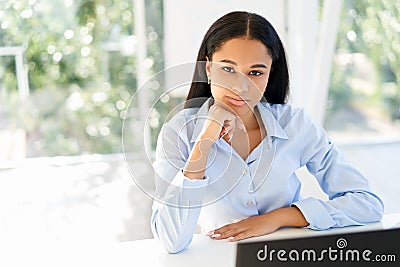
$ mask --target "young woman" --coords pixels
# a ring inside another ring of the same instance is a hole
[[[353,225],[361,225],[381,220],[383,212],[383,203],[370,189],[367,179],[358,171],[345,161],[322,127],[314,122],[303,110],[286,104],[289,92],[289,78],[285,52],[278,34],[266,19],[256,14],[244,12],[231,12],[218,19],[210,28],[203,39],[197,59],[197,64],[185,108],[164,125],[159,135],[154,168],[156,175],[156,192],[151,223],[154,236],[159,239],[170,253],[176,253],[186,248],[190,243],[197,225],[212,239],[225,239],[232,241],[268,234],[284,226],[305,227],[318,230]],[[294,172],[304,165],[314,175],[324,192],[329,196],[329,200],[324,201],[311,197],[303,199],[300,195],[301,183]]]

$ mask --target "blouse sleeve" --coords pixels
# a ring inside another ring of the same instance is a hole
[[[169,253],[178,253],[187,247],[191,242],[197,222],[209,179],[206,177],[202,180],[193,180],[186,178],[183,174],[182,170],[185,166],[189,151],[188,150],[189,144],[185,141],[186,136],[179,135],[177,129],[171,123],[167,123],[163,127],[158,137],[155,162],[153,164],[153,168],[155,173],[156,197],[153,202],[151,222],[151,227],[154,237],[160,240]]]
[[[304,128],[306,139],[304,141],[303,152],[301,158],[301,166],[306,165],[307,169],[317,180],[322,189],[329,197],[329,201],[324,201],[311,197],[294,203],[302,212],[309,224],[308,228],[319,230],[327,229],[333,227],[342,227],[352,225],[362,225],[381,220],[383,213],[383,203],[379,197],[371,191],[367,178],[359,171],[346,161],[330,139],[328,139],[325,131],[321,126],[314,122],[304,113]]]

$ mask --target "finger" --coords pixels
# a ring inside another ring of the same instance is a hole
[[[213,231],[218,232],[222,232],[227,231],[234,228],[237,228],[239,224],[242,221],[238,221],[236,222],[230,223],[218,228]]]
[[[234,114],[228,111],[226,114],[227,118],[226,116],[226,120],[228,120],[234,122],[237,118],[238,117]]]
[[[223,236],[224,238],[226,234],[225,233],[230,230],[229,229],[231,226],[231,224],[227,225],[226,225],[220,228],[216,229],[212,231],[209,232],[211,233],[210,237],[214,239],[223,239]]]
[[[218,236],[214,239],[222,240],[220,239],[226,239],[234,237],[236,241],[236,236],[238,236],[245,232],[244,229],[232,229],[230,230],[216,235]]]
[[[228,125],[224,127],[225,131],[229,133],[231,134],[229,135],[232,135],[234,131],[234,127],[230,125]]]
[[[228,240],[228,241],[232,242],[234,241],[238,241],[253,237],[253,235],[249,232],[251,231],[245,231],[243,232],[242,232],[234,236],[229,237]]]
[[[242,130],[246,132],[246,129],[243,123],[238,116],[237,118],[236,116],[235,123],[237,128]]]
[[[235,120],[230,122],[229,124],[232,130],[232,132],[235,130],[237,125],[236,124],[236,118]]]
[[[227,134],[228,134],[228,130],[227,132],[226,129],[223,127],[221,130],[219,137],[222,138]]]
[[[235,126],[235,122],[230,120],[225,120],[223,125],[225,126],[223,127],[229,127],[233,128]]]
[[[229,137],[228,142],[232,142],[231,141],[233,137],[233,132],[231,131],[229,132],[228,133]]]
[[[235,233],[237,234],[227,232],[225,233],[219,233],[213,232],[215,233],[209,236],[213,239],[220,240],[225,239],[231,236],[233,236],[238,234],[240,233]]]
[[[225,120],[234,121],[236,117],[236,115],[230,111],[228,107],[223,103],[216,102],[215,104],[210,107],[210,110],[212,113],[219,114],[218,117],[223,121]]]
[[[237,225],[229,225],[227,226],[214,231],[214,236],[210,236],[213,238],[218,239],[225,239],[232,236],[235,236],[241,233],[241,232],[245,230],[237,227],[235,226]]]

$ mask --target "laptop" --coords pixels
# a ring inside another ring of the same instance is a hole
[[[236,267],[256,267],[261,266],[265,267],[284,266],[346,266],[400,266],[400,228],[398,228],[348,233],[338,233],[296,238],[273,240],[262,241],[242,242],[237,244],[236,259]]]

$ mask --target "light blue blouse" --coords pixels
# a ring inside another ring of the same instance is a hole
[[[231,146],[222,139],[217,140],[210,149],[204,180],[191,180],[185,177],[182,172],[196,139],[201,131],[207,115],[209,104],[209,99],[199,108],[191,108],[182,110],[163,126],[158,138],[156,153],[156,158],[154,164],[156,189],[151,222],[153,235],[161,241],[169,253],[176,253],[186,248],[190,243],[197,225],[201,227],[202,232],[213,230],[226,224],[235,222],[248,217],[263,214],[278,208],[294,205],[299,208],[309,223],[308,228],[317,230],[354,225],[361,225],[381,220],[383,213],[383,203],[379,197],[371,192],[368,181],[362,173],[346,162],[321,126],[314,122],[302,109],[287,105],[270,104],[262,101],[257,106],[268,136],[252,151],[246,160],[242,159]],[[324,192],[328,195],[329,199],[325,201],[311,197],[304,198],[300,195],[301,183],[294,172],[304,165],[316,179]]]

